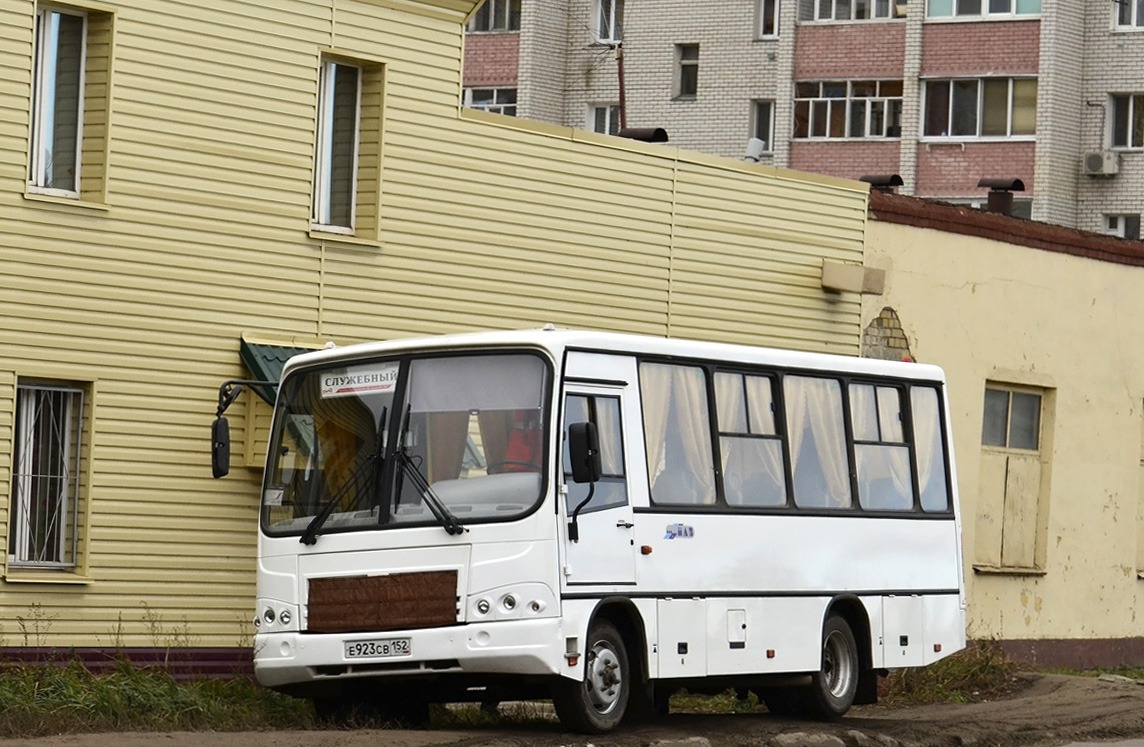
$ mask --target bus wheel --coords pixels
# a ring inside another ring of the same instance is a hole
[[[603,733],[614,729],[622,720],[629,700],[631,671],[625,645],[616,628],[608,622],[600,621],[590,626],[585,657],[585,677],[580,683],[562,677],[556,685],[553,694],[555,710],[561,722],[569,729],[584,733]]]
[[[828,618],[824,627],[823,636],[821,670],[812,676],[812,683],[806,698],[809,715],[826,720],[835,720],[840,718],[848,711],[856,696],[859,678],[859,656],[856,641],[849,625],[841,615],[833,614]]]

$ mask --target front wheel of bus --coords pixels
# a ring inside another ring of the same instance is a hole
[[[853,631],[841,615],[831,615],[824,625],[823,636],[821,670],[813,675],[807,704],[812,716],[827,720],[835,720],[842,717],[849,709],[856,696],[859,678],[859,654]]]
[[[631,684],[630,680],[631,672],[625,645],[616,628],[608,622],[597,622],[590,627],[585,656],[585,674],[583,680],[578,682],[562,678],[556,685],[553,695],[555,710],[562,724],[574,731],[597,734],[607,732],[619,725],[627,708]]]

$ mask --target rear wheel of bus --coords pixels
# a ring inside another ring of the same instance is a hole
[[[615,627],[608,621],[597,621],[590,627],[585,650],[585,673],[582,681],[578,682],[563,678],[554,686],[553,699],[556,712],[562,724],[571,730],[584,733],[603,733],[614,729],[622,720],[627,709],[632,685],[632,668],[623,639]]]
[[[770,712],[778,716],[805,717],[823,720],[837,720],[847,712],[853,703],[857,694],[860,674],[860,659],[857,643],[850,626],[842,615],[832,614],[826,620],[823,630],[820,670],[812,675],[810,686],[799,688],[778,688],[760,693]]]

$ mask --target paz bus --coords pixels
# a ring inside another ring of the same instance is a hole
[[[965,646],[965,601],[956,482],[944,374],[935,366],[620,334],[548,328],[529,331],[477,333],[354,345],[298,355],[287,362],[279,385],[261,496],[254,668],[262,685],[313,700],[320,714],[336,715],[356,706],[415,722],[428,719],[428,703],[551,698],[563,725],[588,734],[610,731],[625,718],[665,713],[674,690],[755,692],[772,713],[832,719],[876,698],[877,677],[892,668],[924,666]],[[227,454],[225,428],[216,433],[216,456]]]

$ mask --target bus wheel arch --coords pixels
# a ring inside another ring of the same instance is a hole
[[[824,625],[831,614],[838,614],[848,623],[858,649],[858,684],[853,703],[857,705],[873,704],[877,703],[877,689],[878,671],[873,668],[873,636],[868,613],[864,605],[857,597],[848,595],[836,598],[831,604],[823,621]]]
[[[599,734],[615,729],[629,712],[638,713],[642,711],[645,691],[649,692],[643,627],[639,614],[628,599],[601,600],[591,615],[581,649],[584,660],[584,673],[580,681],[562,678],[554,684],[553,701],[560,721],[568,728],[582,733]]]

